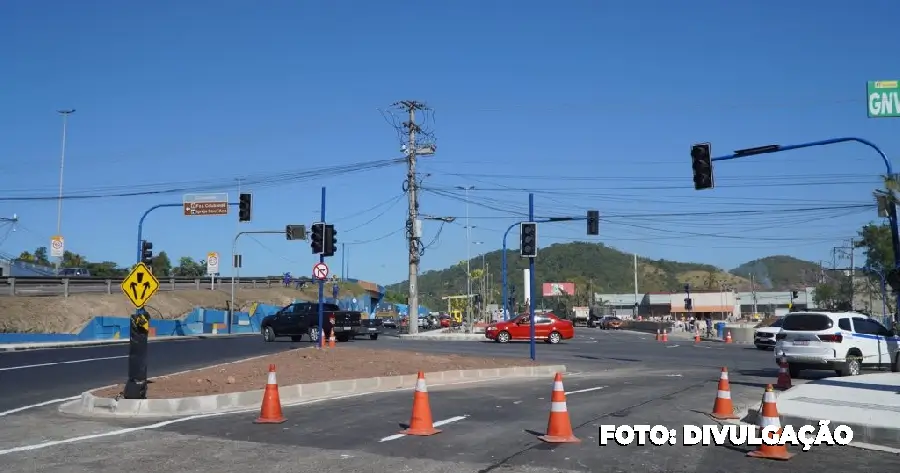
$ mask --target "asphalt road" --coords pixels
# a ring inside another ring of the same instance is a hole
[[[409,421],[412,393],[405,391],[366,395],[284,408],[288,422],[280,425],[253,425],[256,412],[158,422],[143,420],[89,420],[61,417],[52,405],[2,416],[0,434],[0,471],[85,472],[116,472],[139,465],[148,473],[193,471],[244,472],[248,470],[344,472],[510,472],[595,471],[786,472],[801,469],[834,472],[886,469],[900,461],[897,455],[845,447],[815,448],[784,463],[745,458],[745,449],[734,447],[598,447],[597,434],[599,424],[663,424],[670,427],[706,423],[715,395],[718,370],[724,364],[731,369],[733,398],[738,405],[759,401],[764,385],[776,379],[771,353],[735,345],[656,343],[648,336],[585,330],[574,340],[556,346],[538,345],[539,360],[566,363],[572,373],[565,378],[570,416],[582,444],[551,446],[534,439],[546,429],[552,378],[428,387],[435,421],[448,421],[434,437],[396,437],[402,423]],[[172,343],[153,353],[161,358],[216,352],[238,358],[293,345],[262,343],[259,337]],[[523,356],[529,345],[462,342],[409,342],[387,337],[377,341],[361,340],[355,343],[427,352]],[[73,383],[105,363],[118,362],[124,369],[124,359],[47,366],[28,371],[54,370],[47,385]],[[0,399],[6,399],[9,370],[0,373]],[[52,352],[70,353],[75,349],[12,354],[53,358]],[[28,378],[10,382],[29,393]],[[0,354],[0,366],[11,366],[8,358]]]

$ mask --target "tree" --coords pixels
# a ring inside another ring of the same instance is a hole
[[[172,271],[172,267],[170,259],[165,251],[161,251],[153,258],[151,266],[154,275],[158,277],[169,276]]]
[[[851,310],[849,286],[839,281],[830,280],[816,285],[814,296],[814,302],[819,308],[835,310]]]
[[[858,233],[860,240],[853,245],[864,250],[866,257],[866,267],[882,272],[893,296],[900,290],[900,272],[895,267],[891,232],[888,224],[867,224]],[[868,281],[880,290],[880,276],[870,270],[867,274]],[[893,312],[896,308],[893,303],[889,303]]]
[[[35,249],[34,254],[34,263],[39,264],[50,265],[48,254],[48,250],[46,246],[42,246]]]
[[[190,257],[181,257],[179,260],[179,265],[171,271],[172,275],[178,277],[201,277],[205,275],[206,270],[205,265],[197,261]]]

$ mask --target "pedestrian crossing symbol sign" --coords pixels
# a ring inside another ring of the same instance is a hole
[[[138,263],[120,285],[123,292],[132,304],[137,308],[142,308],[157,291],[159,288],[159,282],[153,275],[149,267],[143,263]]]

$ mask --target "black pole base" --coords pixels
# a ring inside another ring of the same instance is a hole
[[[123,393],[123,397],[126,399],[147,399],[147,384],[146,380],[141,381],[133,379],[129,379],[126,384]]]

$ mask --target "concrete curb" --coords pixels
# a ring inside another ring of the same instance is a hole
[[[257,408],[261,405],[264,390],[255,390],[243,392],[169,399],[145,399],[141,400],[100,398],[89,392],[82,393],[81,398],[59,405],[59,413],[90,417],[147,418],[172,417],[220,413]],[[339,395],[382,392],[414,388],[418,375],[411,375],[340,380],[279,387],[279,395],[282,403],[287,404]],[[427,381],[434,383],[441,383],[487,379],[518,378],[554,375],[558,372],[566,372],[565,365],[536,366],[467,370],[457,370],[427,373]]]
[[[0,344],[0,352],[7,351],[20,351],[55,348],[75,348],[124,344],[129,342],[128,338],[122,339],[106,340],[70,341],[72,342],[40,342],[8,344]],[[226,338],[233,338],[254,335],[259,335],[256,333],[242,333],[240,334],[203,334],[179,336],[162,336],[149,339],[150,343],[155,342],[179,340]]]
[[[420,340],[443,341],[491,341],[485,337],[484,334],[447,334],[425,335],[419,335],[401,334],[398,336],[400,340]]]
[[[896,428],[878,427],[847,422],[832,421],[831,427],[837,424],[846,425],[852,429],[854,435],[851,445],[861,442],[894,448],[900,447],[900,427]],[[783,414],[779,412],[782,425],[792,425],[796,426],[805,425],[811,425],[818,428],[818,422],[826,419],[810,418],[802,416]],[[759,425],[759,415],[761,408],[761,403],[756,403],[749,411],[746,416],[740,420],[753,425]]]

